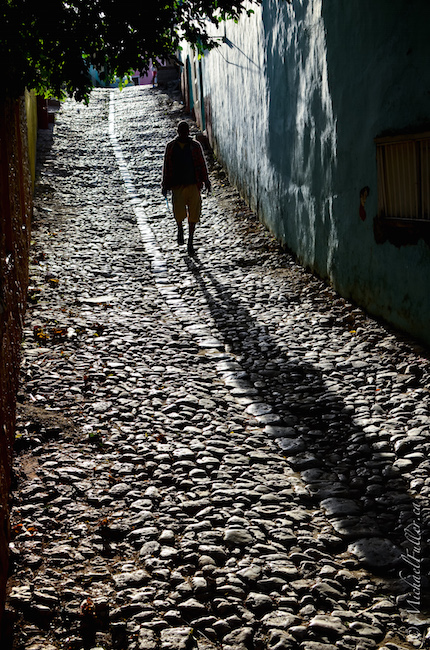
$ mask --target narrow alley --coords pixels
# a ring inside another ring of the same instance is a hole
[[[195,236],[196,256],[191,259],[176,241],[176,225],[160,189],[163,150],[183,115],[182,106],[158,90],[141,86],[120,91],[95,89],[88,107],[67,100],[56,118],[53,138],[44,134],[36,193],[29,298],[23,345],[11,517],[12,536],[5,637],[6,650],[180,650],[189,648],[235,650],[359,650],[429,647],[430,639],[428,611],[428,497],[430,493],[429,362],[426,351],[418,344],[374,321],[303,269],[271,237],[230,186],[216,160],[210,162],[213,193],[204,197],[202,219]]]

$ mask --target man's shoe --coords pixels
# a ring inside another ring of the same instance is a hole
[[[178,245],[183,245],[184,243],[184,236],[183,227],[178,227],[177,240]]]
[[[195,251],[192,242],[188,242],[187,251],[189,256],[191,257],[195,255]]]

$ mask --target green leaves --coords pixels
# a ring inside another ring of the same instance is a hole
[[[25,87],[60,98],[65,92],[80,100],[87,100],[91,89],[90,65],[108,70],[107,78],[124,78],[130,69],[147,68],[151,59],[165,60],[173,55],[179,47],[180,40],[184,38],[194,44],[200,53],[219,44],[209,33],[223,21],[229,19],[237,20],[242,14],[249,15],[252,11],[244,0],[156,0],[138,3],[133,0],[47,0],[38,3],[33,0],[0,0],[0,57],[3,72],[0,97],[21,95]]]

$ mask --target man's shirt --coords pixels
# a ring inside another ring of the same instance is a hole
[[[190,144],[188,141],[184,143],[177,139],[172,149],[172,186],[181,185],[189,185],[196,184],[196,176],[193,157]]]
[[[178,136],[167,144],[164,157],[163,174],[162,186],[164,190],[169,190],[178,185],[196,184],[200,190],[205,183],[209,183],[208,171],[202,147],[197,141],[190,138],[184,143],[180,143]],[[185,144],[183,150],[178,144]]]

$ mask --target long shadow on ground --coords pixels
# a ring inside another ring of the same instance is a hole
[[[254,384],[258,384],[261,397],[255,400],[270,404],[280,419],[275,425],[287,427],[289,437],[277,439],[291,467],[300,472],[312,496],[313,505],[325,511],[334,530],[333,541],[338,552],[358,543],[359,559],[376,574],[397,577],[400,571],[405,571],[401,555],[405,542],[405,528],[414,522],[413,500],[405,480],[393,465],[395,458],[388,444],[381,447],[379,433],[371,427],[362,427],[357,424],[342,399],[327,387],[322,372],[296,354],[293,360],[289,359],[276,341],[239,300],[233,296],[228,286],[220,283],[197,257],[186,262],[208,304],[219,332],[234,354],[241,357],[241,365]],[[268,435],[276,435],[276,429],[267,426]],[[238,373],[238,386],[244,381]],[[264,339],[264,352],[260,346]]]

